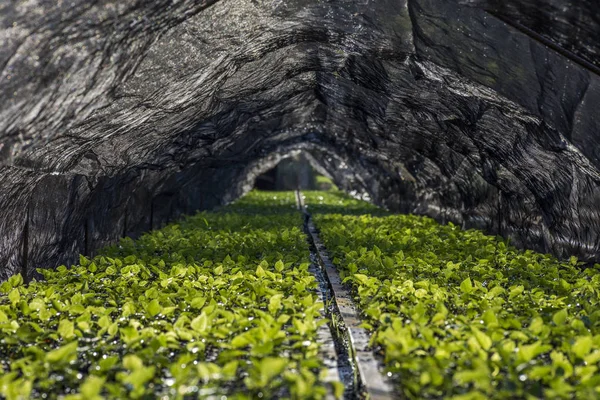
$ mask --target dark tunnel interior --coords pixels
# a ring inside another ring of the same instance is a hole
[[[0,5],[0,281],[20,272],[30,279],[37,269],[66,264],[124,236],[137,236],[181,215],[226,204],[252,189],[256,178],[293,152],[304,151],[314,168],[331,177],[340,189],[354,193],[392,211],[425,215],[508,237],[516,245],[564,257],[575,255],[586,261],[600,261],[600,101],[600,20],[593,0],[580,0],[565,8],[561,0],[512,0],[501,3],[475,0],[285,0],[178,0],[78,0],[62,2],[23,0]]]

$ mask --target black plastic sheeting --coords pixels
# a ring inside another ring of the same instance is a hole
[[[591,0],[566,5],[557,0],[511,0],[499,9],[494,2],[458,0],[269,0],[173,1],[118,0],[64,2],[25,0],[0,3],[0,280],[20,271],[31,279],[36,268],[68,263],[125,235],[135,236],[180,215],[230,202],[250,188],[254,179],[289,152],[303,150],[344,189],[360,193],[393,210],[418,213],[508,236],[515,244],[564,256],[574,254],[591,261],[600,259],[600,79],[593,69],[598,63],[600,25]]]
[[[556,0],[537,0],[531,1],[509,0],[498,1],[494,0],[462,0],[460,4],[471,5],[481,8],[513,25],[523,26],[527,30],[531,30],[549,40],[561,49],[571,53],[577,57],[600,68],[600,28],[600,15],[597,0],[578,0],[574,1]]]

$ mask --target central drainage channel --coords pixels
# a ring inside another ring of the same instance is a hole
[[[319,239],[317,230],[310,215],[306,211],[301,193],[296,190],[296,199],[298,208],[305,214],[305,229],[311,244],[311,256],[312,260],[311,271],[318,280],[321,298],[325,305],[325,314],[330,321],[328,325],[321,326],[329,332],[319,332],[319,337],[322,344],[322,354],[329,371],[328,379],[340,381],[345,386],[344,399],[355,399],[368,398],[374,400],[386,400],[394,398],[392,386],[382,372],[382,367],[369,346],[369,334],[361,325],[361,321],[358,310],[348,289],[344,286],[336,269],[329,257],[325,247]],[[335,365],[331,360],[335,356]],[[333,347],[335,355],[331,352]],[[333,376],[337,373],[337,379]]]

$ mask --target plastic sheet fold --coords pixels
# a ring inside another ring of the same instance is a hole
[[[484,1],[400,0],[393,1],[303,0],[143,1],[139,0],[52,2],[22,0],[0,4],[0,281],[18,272],[34,278],[36,268],[52,268],[128,235],[133,236],[187,213],[228,203],[250,189],[254,178],[290,152],[302,150],[340,186],[395,211],[418,213],[510,237],[514,244],[563,256],[577,255],[589,261],[600,260],[600,147],[600,77],[593,71],[505,21],[508,17],[591,64],[597,65],[599,22],[585,13],[588,1],[558,8],[553,0],[544,0],[544,7],[533,7],[538,1],[512,0],[501,10]],[[556,31],[547,24],[557,18],[562,22]]]

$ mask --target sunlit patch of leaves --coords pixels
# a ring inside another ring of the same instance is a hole
[[[321,236],[346,282],[351,284],[365,319],[365,326],[372,331],[372,345],[379,350],[398,389],[407,398],[421,399],[435,398],[472,399],[505,398],[572,398],[591,399],[600,397],[600,264],[586,269],[575,257],[562,262],[548,255],[514,249],[503,238],[488,236],[477,230],[462,230],[452,224],[441,225],[429,218],[406,215],[361,215],[360,203],[350,199],[344,200],[353,204],[353,215],[318,213],[331,211],[333,205],[340,204],[340,196],[319,193],[307,196],[309,201],[317,201],[315,220]],[[373,206],[364,204],[362,214],[373,214]]]
[[[138,240],[124,239],[118,245],[104,249],[94,258],[81,257],[78,265],[40,271],[46,280],[25,285],[19,275],[0,285],[0,397],[11,399],[38,397],[44,394],[67,399],[134,398],[202,398],[206,397],[253,398],[264,397],[323,398],[327,388],[321,379],[322,363],[318,356],[317,327],[325,322],[319,311],[322,307],[315,290],[318,284],[308,270],[309,252],[300,214],[294,209],[294,193],[269,194],[253,192],[242,200],[216,212],[203,212],[143,236]]]

